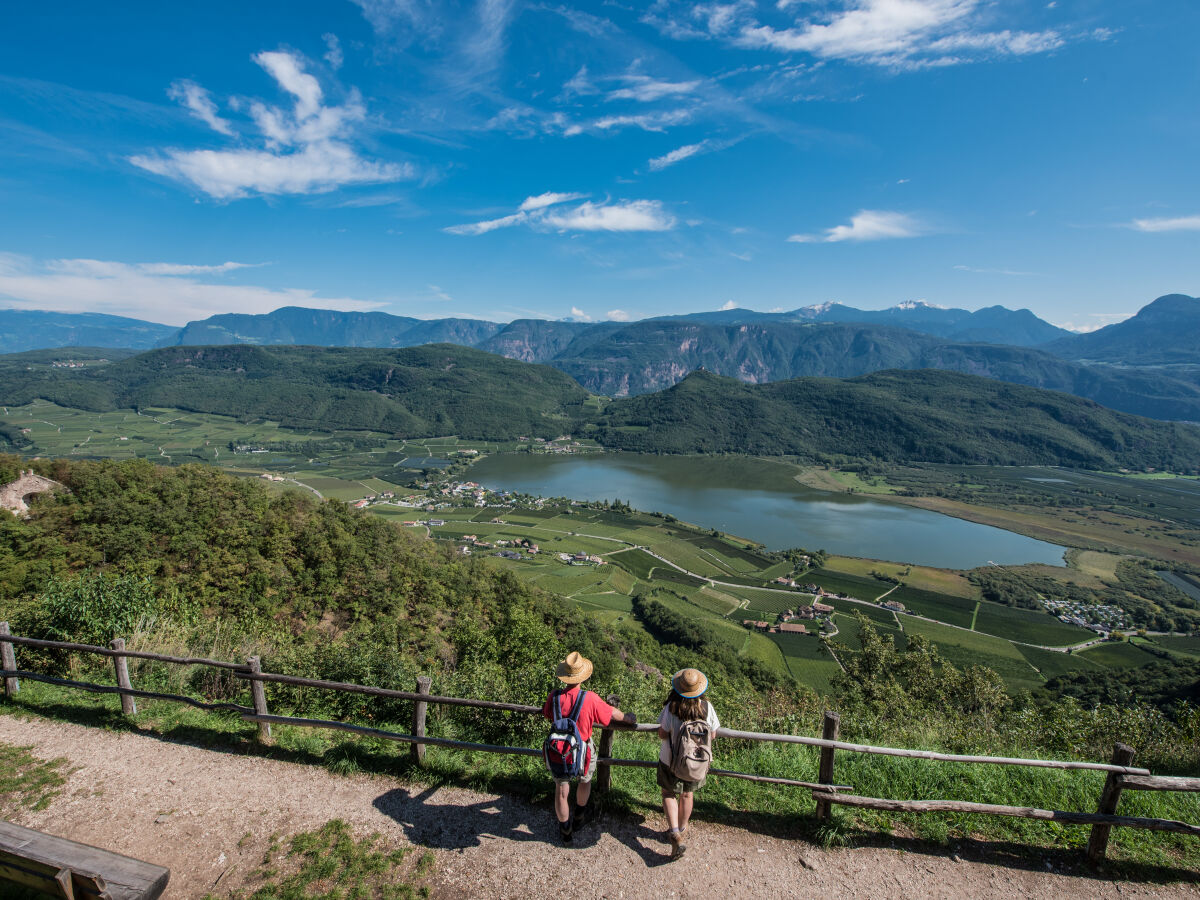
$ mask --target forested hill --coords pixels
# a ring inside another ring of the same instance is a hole
[[[577,426],[588,393],[567,376],[549,367],[528,364],[455,345],[430,345],[396,350],[233,345],[221,347],[174,347],[157,350],[102,366],[74,370],[32,364],[20,357],[0,358],[0,404],[19,405],[40,397],[63,405],[98,411],[159,406],[249,418],[267,418],[291,427],[376,430],[412,436],[452,435],[503,440],[525,435],[554,437]]]
[[[1024,465],[1052,464],[1097,469],[1154,467],[1183,472],[1200,472],[1200,427],[1158,422],[1113,411],[1069,395],[943,371],[884,371],[848,380],[809,378],[757,385],[698,371],[667,391],[610,403],[597,431],[598,440],[611,447],[648,452],[790,454],[811,458],[837,456],[946,463]]]

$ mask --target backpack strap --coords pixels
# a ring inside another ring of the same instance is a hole
[[[585,695],[587,692],[581,688],[577,696],[577,698],[568,716],[571,721],[576,722],[581,711]]]

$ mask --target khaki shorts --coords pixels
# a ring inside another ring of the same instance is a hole
[[[598,755],[593,742],[590,739],[587,743],[589,763],[586,770],[578,779],[568,778],[555,778],[555,784],[568,784],[573,781],[577,780],[582,783],[590,783],[597,769]]]
[[[660,760],[657,767],[656,778],[657,783],[663,790],[673,793],[689,793],[699,790],[705,786],[706,778],[696,782],[683,781],[673,773],[669,766]]]

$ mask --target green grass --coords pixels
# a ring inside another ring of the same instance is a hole
[[[792,594],[774,593],[763,590],[755,590],[751,588],[721,588],[726,591],[746,599],[750,602],[747,612],[752,611],[773,617],[789,609],[793,610],[810,605],[811,601],[810,596],[798,593]]]
[[[1200,634],[1190,636],[1155,636],[1150,641],[1168,651],[1180,655],[1192,658],[1200,658]]]
[[[1079,653],[1067,653],[1020,645],[1017,648],[1029,663],[1040,671],[1043,677],[1049,680],[1058,676],[1084,671],[1101,671],[1104,667]]]
[[[1128,641],[1110,641],[1078,652],[1077,655],[1084,657],[1089,661],[1110,668],[1123,668],[1140,667],[1158,661],[1159,658]]]
[[[816,583],[831,593],[843,594],[857,599],[872,601],[892,588],[892,584],[868,577],[850,575],[826,569],[816,569],[803,575],[799,580],[800,584]]]
[[[1041,686],[1043,680],[1014,645],[1009,641],[988,635],[952,628],[942,624],[909,617],[901,617],[906,633],[923,635],[935,644],[943,658],[961,669],[979,665],[994,669],[1001,677],[1010,690],[1026,690]]]
[[[826,694],[830,692],[832,679],[840,672],[839,666],[824,643],[815,635],[803,635],[779,633],[768,636],[779,648],[793,678],[819,693]]]
[[[1021,642],[1049,646],[1067,646],[1095,638],[1095,633],[1087,629],[1063,623],[1045,611],[1022,609],[981,600],[974,630]]]
[[[610,563],[620,567],[639,579],[649,580],[651,570],[657,566],[662,566],[661,562],[653,556],[640,549],[631,549],[613,553],[606,558]]]
[[[208,894],[206,900],[216,900],[220,895],[235,900],[406,900],[430,895],[426,882],[434,869],[434,856],[428,851],[418,852],[408,847],[390,848],[378,832],[362,838],[355,836],[345,821],[335,818],[316,830],[299,833],[282,842],[273,834],[258,868],[248,876],[248,887],[222,894]]]
[[[652,581],[663,581],[693,588],[701,587],[707,584],[704,580],[661,564],[652,570]]]
[[[970,627],[976,604],[975,600],[918,589],[902,585],[887,595],[886,601],[894,600],[903,603],[906,608],[919,615],[925,616],[949,624],[965,627]]]
[[[65,783],[67,761],[63,758],[44,760],[32,755],[29,748],[0,743],[0,812],[7,816],[21,809],[41,810],[46,808]]]

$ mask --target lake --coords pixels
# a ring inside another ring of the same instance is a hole
[[[825,550],[836,554],[966,570],[992,561],[999,564],[1044,563],[1062,566],[1064,548],[996,528],[919,509],[877,501],[858,495],[828,493],[800,485],[792,478],[795,468],[783,463],[732,457],[657,456],[624,452],[574,456],[511,454],[490,456],[471,467],[470,478],[491,489],[584,500],[621,500],[640,510],[668,513],[684,521],[761,542],[769,549],[800,547]]]

